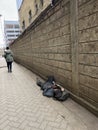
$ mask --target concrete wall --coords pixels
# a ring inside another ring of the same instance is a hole
[[[98,108],[98,0],[85,0],[84,2],[81,0],[79,2],[79,12],[78,16],[79,22],[79,91],[79,96],[81,97],[92,104],[97,108]]]
[[[86,107],[98,116],[98,42],[98,5],[98,0],[75,0],[71,1],[67,0],[61,0],[63,1],[58,0],[54,7],[49,6],[38,19],[37,18],[28,29],[13,43],[11,47],[14,53],[15,60],[30,69],[34,72],[43,77],[46,78],[47,75],[54,75],[56,79],[60,84],[71,92],[72,98]]]

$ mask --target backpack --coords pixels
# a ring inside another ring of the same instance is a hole
[[[64,90],[62,93],[61,97],[56,97],[56,99],[60,101],[64,101],[68,99],[67,98],[71,95],[69,93]]]

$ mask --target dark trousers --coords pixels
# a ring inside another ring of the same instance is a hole
[[[54,5],[55,1],[56,0],[51,0],[51,4]]]
[[[12,72],[12,62],[7,62],[8,72]]]

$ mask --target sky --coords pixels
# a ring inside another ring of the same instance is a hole
[[[7,20],[18,20],[18,10],[17,9],[16,0],[0,0],[0,14],[3,15],[4,19]]]
[[[16,2],[16,0],[0,0],[0,15],[2,15],[2,17],[0,17],[0,47],[2,47],[5,43],[4,39],[3,35],[4,37],[3,30],[4,27],[2,22],[5,20],[13,21],[17,21],[18,19],[18,12]]]

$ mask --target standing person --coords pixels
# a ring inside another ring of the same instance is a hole
[[[51,6],[55,5],[54,4],[54,0],[51,0]]]
[[[8,48],[10,47],[6,47],[6,50],[4,52],[4,56],[6,60],[7,64],[8,72],[12,72],[12,68],[13,56],[12,51]]]

